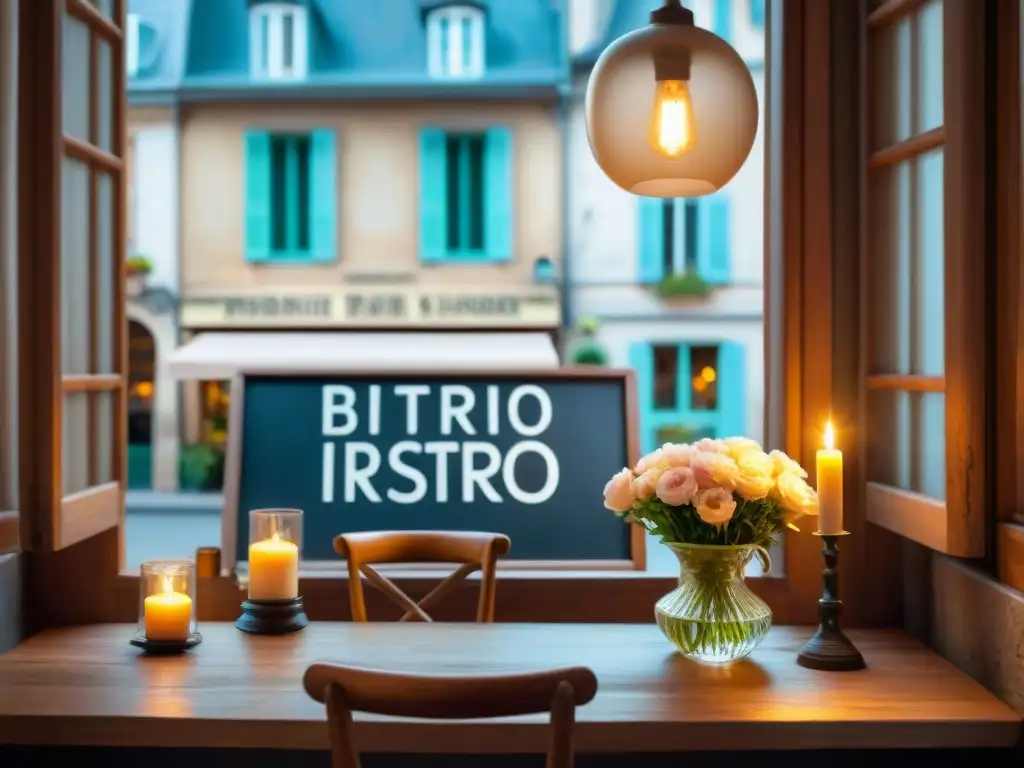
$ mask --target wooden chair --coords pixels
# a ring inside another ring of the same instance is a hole
[[[361,575],[405,611],[400,621],[416,620],[428,622],[434,621],[426,612],[427,608],[436,603],[469,574],[481,570],[481,580],[476,622],[493,623],[495,604],[495,575],[497,558],[508,553],[511,543],[508,537],[500,534],[477,532],[410,531],[383,532],[344,533],[336,536],[333,543],[335,551],[347,561],[349,594],[353,621],[368,622]],[[387,578],[375,570],[372,565],[390,563],[461,563],[459,567],[417,603]]]
[[[597,678],[587,667],[574,667],[532,673],[489,676],[429,676],[389,672],[317,662],[306,670],[303,681],[306,692],[315,700],[326,704],[333,768],[360,768],[360,763],[353,739],[352,711],[396,717],[455,720],[503,717],[550,712],[551,740],[547,758],[547,768],[571,768],[573,761],[572,733],[575,721],[575,708],[591,701],[597,692]]]

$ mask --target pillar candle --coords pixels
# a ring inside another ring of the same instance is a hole
[[[148,640],[159,641],[185,641],[190,635],[193,604],[189,596],[173,591],[169,580],[165,578],[163,591],[146,597],[144,601],[144,613],[145,635]]]
[[[843,457],[841,452],[834,447],[834,434],[831,422],[827,422],[824,437],[825,447],[816,452],[816,476],[819,512],[818,531],[823,534],[834,534],[843,532]]]
[[[298,597],[298,547],[295,543],[279,538],[276,533],[272,538],[250,544],[249,551],[249,585],[248,592],[250,600],[286,600]]]

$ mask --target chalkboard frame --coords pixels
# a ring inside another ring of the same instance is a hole
[[[323,369],[309,370],[304,369],[239,371],[231,380],[227,451],[225,459],[221,545],[223,562],[233,569],[237,568],[239,499],[242,466],[243,424],[246,381],[247,377],[270,378],[313,378],[378,379],[383,378],[415,381],[425,379],[456,382],[500,380],[518,378],[546,381],[600,381],[621,383],[624,401],[622,407],[628,464],[633,467],[640,458],[639,424],[635,374],[632,370],[585,366],[565,366],[551,369],[497,369],[485,371],[443,371],[421,370],[412,371]],[[646,534],[639,526],[630,525],[630,558],[610,560],[504,560],[497,562],[500,570],[644,570],[646,566]],[[325,564],[321,561],[303,561],[303,570],[324,570]],[[345,562],[340,559],[328,566],[331,571],[340,569]],[[415,570],[432,569],[422,564],[415,564]],[[389,567],[400,571],[403,566],[396,565]]]

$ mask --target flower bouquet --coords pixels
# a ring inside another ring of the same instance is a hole
[[[655,605],[656,622],[671,642],[687,657],[710,663],[734,661],[749,654],[761,641],[771,627],[771,610],[744,582],[745,567],[756,555],[766,574],[770,568],[769,550],[785,526],[796,530],[795,522],[800,516],[817,514],[817,494],[806,482],[807,473],[800,464],[779,450],[766,453],[756,441],[740,437],[721,439],[706,438],[691,444],[667,444],[643,457],[633,469],[625,468],[614,476],[604,488],[605,507],[656,535],[678,556],[681,572],[678,586]]]

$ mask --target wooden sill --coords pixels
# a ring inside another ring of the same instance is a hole
[[[1000,579],[1009,586],[1020,591],[1024,591],[1024,525],[1013,523],[1000,523],[997,528],[996,546],[997,560],[997,572]]]

